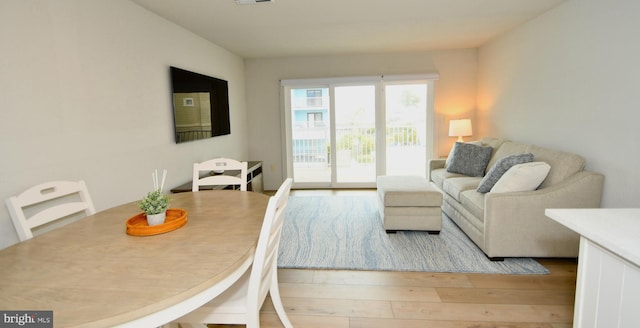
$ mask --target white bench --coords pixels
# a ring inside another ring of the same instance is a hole
[[[429,185],[425,178],[417,176],[377,176],[377,187],[379,211],[385,230],[390,233],[400,230],[414,230],[427,231],[430,233],[438,234],[442,227],[442,214],[441,207],[443,198],[441,193],[436,189]]]

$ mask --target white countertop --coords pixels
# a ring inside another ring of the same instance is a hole
[[[599,209],[545,209],[545,215],[554,220],[614,253],[637,266],[640,266],[640,209],[634,208],[601,208]]]

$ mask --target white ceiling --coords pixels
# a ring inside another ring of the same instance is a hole
[[[234,0],[131,0],[143,7],[244,58],[393,52],[424,51],[478,47],[493,38],[561,4],[568,0],[275,0],[271,3],[236,5]]]

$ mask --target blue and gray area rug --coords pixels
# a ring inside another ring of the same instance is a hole
[[[439,235],[430,235],[425,232],[399,232],[395,234],[387,234],[384,230],[377,209],[376,196],[290,196],[280,244],[278,264],[280,268],[332,269],[398,271],[479,273],[500,274],[549,274],[548,270],[531,258],[508,258],[501,262],[492,262],[483,253],[447,216],[443,216],[443,229]]]

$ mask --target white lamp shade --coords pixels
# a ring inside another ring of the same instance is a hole
[[[449,129],[449,136],[458,137],[458,141],[462,141],[462,136],[471,136],[472,132],[471,119],[461,119],[459,120],[450,120]]]

